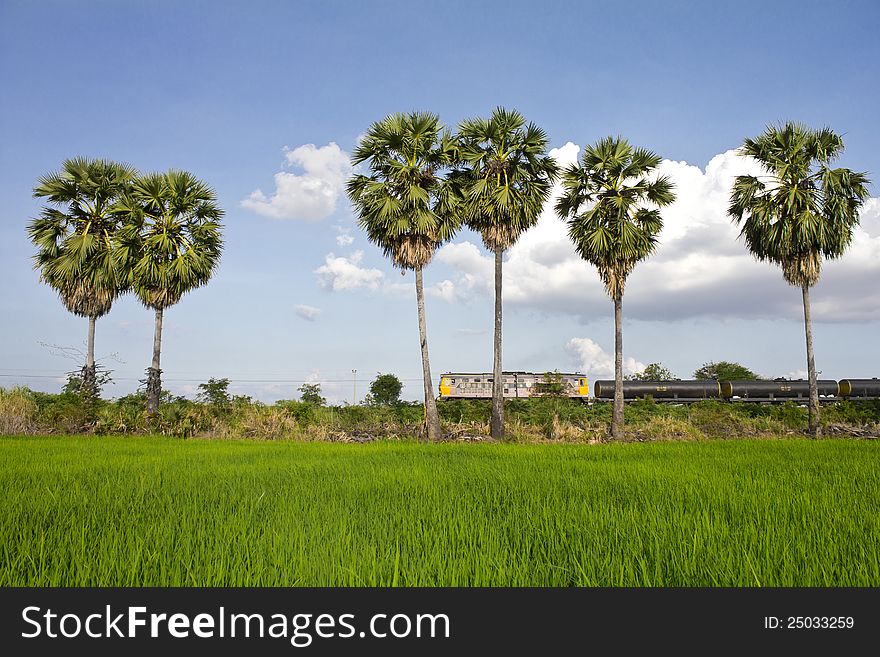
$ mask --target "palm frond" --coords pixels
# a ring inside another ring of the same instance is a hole
[[[843,151],[843,139],[828,128],[813,130],[801,124],[791,122],[780,126],[770,126],[757,138],[746,138],[740,153],[755,158],[765,171],[768,182],[764,183],[753,176],[737,176],[731,192],[728,214],[741,229],[741,234],[748,248],[756,258],[781,265],[786,282],[796,286],[813,285],[819,280],[822,258],[839,258],[851,242],[854,228],[858,225],[860,207],[868,197],[866,174],[842,168],[831,169],[826,165]]]
[[[660,156],[643,148],[634,148],[622,137],[607,137],[585,148],[579,163],[566,168],[562,180],[563,192],[555,204],[556,213],[568,222],[569,235],[581,257],[596,267],[607,292],[614,299],[622,298],[627,278],[637,263],[654,253],[663,223],[659,208],[669,205],[675,201],[674,185],[667,176],[653,176],[661,161]]]

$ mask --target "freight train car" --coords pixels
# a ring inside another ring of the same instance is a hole
[[[721,397],[721,384],[714,380],[660,380],[656,381],[623,381],[623,395],[625,400],[629,400],[650,397],[658,401],[673,401],[681,403],[694,402],[709,399],[716,399]],[[614,396],[614,380],[602,380],[594,382],[595,398],[601,400],[611,400]]]
[[[804,380],[776,380],[772,381],[739,380],[721,382],[722,398],[733,401],[749,401],[768,402],[792,400],[797,401],[808,401],[810,392],[809,387],[809,382]],[[831,380],[817,380],[817,387],[820,401],[834,401],[839,399],[839,385],[837,381]]]
[[[840,396],[848,399],[880,399],[880,379],[876,378],[869,379],[843,379],[839,381],[839,392]]]
[[[589,397],[589,388],[586,376],[580,373],[557,373],[503,372],[503,398],[508,399],[526,398],[551,394],[588,401]],[[492,397],[493,373],[474,373],[448,372],[440,376],[439,399],[487,399]]]

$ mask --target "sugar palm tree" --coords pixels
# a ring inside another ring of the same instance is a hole
[[[503,252],[514,244],[524,232],[536,224],[545,202],[549,198],[558,170],[555,160],[547,154],[548,138],[545,132],[533,123],[527,125],[522,115],[517,112],[498,107],[488,119],[479,118],[463,121],[459,127],[460,157],[464,165],[451,176],[462,198],[463,216],[468,227],[480,233],[486,248],[494,253],[494,290],[495,304],[493,352],[493,379],[491,435],[500,440],[504,435],[503,377],[502,362],[502,268]]]
[[[660,156],[646,149],[633,147],[627,140],[619,137],[608,137],[585,149],[579,163],[568,166],[563,173],[563,192],[556,204],[557,214],[568,221],[569,235],[581,257],[596,267],[607,293],[614,303],[615,334],[615,389],[612,422],[612,438],[623,438],[622,302],[627,278],[637,263],[654,253],[663,223],[660,209],[675,201],[672,182],[665,176],[655,176],[654,172],[662,160]]]
[[[94,349],[96,320],[110,311],[113,302],[126,286],[112,258],[114,236],[119,226],[119,219],[112,212],[113,204],[137,174],[133,168],[120,163],[99,159],[75,158],[63,161],[61,170],[41,177],[33,191],[34,197],[44,199],[53,207],[43,207],[39,216],[28,225],[28,234],[38,251],[34,258],[35,268],[39,270],[41,280],[57,291],[65,307],[71,312],[89,320],[86,358],[81,377],[81,390],[88,395],[95,396],[97,392]]]
[[[455,197],[441,173],[455,162],[456,145],[450,134],[444,131],[437,116],[429,113],[392,114],[373,124],[352,155],[353,165],[368,163],[369,174],[354,174],[347,183],[348,194],[357,211],[360,225],[366,232],[369,240],[382,248],[385,255],[403,270],[414,270],[415,277],[424,389],[427,436],[432,442],[440,438],[440,424],[433,388],[428,349],[423,282],[423,269],[431,260],[437,248],[452,237],[458,228]]]
[[[117,263],[126,273],[132,289],[144,305],[156,312],[152,361],[147,371],[147,413],[157,413],[161,388],[160,356],[164,310],[180,301],[184,294],[207,283],[219,262],[222,249],[221,225],[219,221],[223,215],[212,188],[186,171],[169,170],[165,173],[152,173],[137,178],[131,189],[116,206],[117,212],[125,218],[125,226],[120,230],[115,253]]]
[[[822,258],[834,259],[841,257],[851,242],[854,228],[859,223],[859,209],[868,196],[866,175],[844,168],[830,168],[830,164],[844,149],[843,139],[828,128],[813,130],[803,125],[790,122],[778,127],[769,127],[756,139],[746,139],[740,150],[741,154],[755,158],[764,170],[765,176],[737,176],[733,185],[728,213],[740,228],[749,251],[759,260],[772,262],[780,266],[786,283],[801,288],[804,312],[807,359],[810,391],[809,410],[809,432],[817,439],[820,435],[817,378],[814,358],[809,290],[819,281]]]

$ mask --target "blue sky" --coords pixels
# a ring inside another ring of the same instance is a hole
[[[74,155],[115,158],[147,170],[187,168],[214,186],[226,211],[226,251],[216,278],[167,313],[163,357],[166,387],[186,395],[209,376],[233,378],[233,390],[269,400],[294,397],[302,379],[321,380],[331,399],[351,400],[351,369],[358,369],[359,398],[376,372],[392,371],[407,381],[406,397],[418,397],[420,371],[412,279],[396,273],[357,229],[346,199],[338,193],[346,156],[370,123],[393,111],[431,109],[450,125],[500,106],[514,107],[546,130],[560,159],[576,157],[578,148],[614,133],[661,154],[683,197],[667,219],[668,232],[655,260],[635,270],[625,302],[625,350],[633,367],[660,360],[684,377],[707,360],[736,359],[767,375],[795,374],[805,368],[799,291],[785,285],[778,271],[751,261],[723,216],[723,198],[731,177],[749,169],[731,150],[772,122],[793,119],[843,132],[847,146],[841,164],[880,176],[878,3],[516,2],[2,2],[0,6],[0,64],[5,98],[0,107],[0,385],[26,384],[51,391],[74,365],[41,343],[83,348],[86,321],[69,315],[31,269],[24,227],[40,208],[30,192],[36,178]],[[602,297],[597,275],[567,250],[561,224],[548,214],[509,256],[505,272],[505,368],[583,370],[604,377],[613,341],[610,304]],[[863,215],[863,227],[847,260],[829,265],[814,292],[817,366],[828,377],[880,375],[876,337],[880,313],[880,201],[870,201]],[[478,237],[464,231],[425,273],[433,371],[491,368],[491,300],[486,292],[485,255]],[[110,396],[130,392],[150,361],[152,317],[130,297],[98,323],[97,350],[116,377]],[[266,206],[241,204],[259,189],[282,216],[267,216]]]

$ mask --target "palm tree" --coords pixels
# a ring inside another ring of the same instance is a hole
[[[350,178],[347,185],[348,194],[358,213],[360,226],[365,230],[370,241],[381,247],[398,268],[415,270],[415,277],[428,440],[435,441],[440,438],[440,424],[433,388],[428,349],[423,284],[423,269],[431,260],[437,248],[452,237],[458,228],[454,198],[449,185],[442,176],[442,171],[455,163],[456,145],[450,134],[443,130],[438,117],[429,113],[392,114],[373,124],[352,155],[353,165],[369,162],[369,175],[357,174]]]
[[[39,270],[41,280],[57,291],[66,308],[71,312],[89,320],[86,360],[81,376],[81,391],[89,397],[97,396],[94,343],[96,320],[110,311],[113,302],[124,289],[124,283],[112,258],[114,236],[119,226],[119,221],[112,211],[113,204],[138,173],[127,165],[100,159],[75,158],[63,161],[61,170],[41,177],[33,191],[34,197],[45,199],[52,207],[44,207],[39,216],[29,224],[27,231],[38,251],[34,258],[35,268]]]
[[[127,274],[130,285],[142,303],[156,312],[152,362],[147,371],[146,409],[149,414],[157,413],[161,388],[160,354],[164,310],[180,301],[184,294],[207,283],[218,264],[222,248],[221,225],[219,221],[223,214],[217,203],[213,189],[187,171],[170,170],[165,173],[150,173],[135,180],[130,192],[121,199],[116,209],[127,222],[118,235],[116,254],[117,262]]]
[[[807,359],[810,389],[809,412],[809,431],[814,438],[820,437],[817,379],[814,359],[809,289],[819,281],[822,258],[834,259],[842,256],[852,239],[853,231],[859,220],[859,209],[868,196],[866,175],[844,168],[831,169],[830,164],[844,149],[843,139],[828,128],[813,130],[803,125],[791,122],[779,127],[769,127],[756,139],[745,139],[740,154],[756,158],[766,173],[762,176],[737,176],[733,185],[728,212],[735,224],[741,225],[741,236],[756,259],[780,265],[785,281],[801,288],[804,312]]]
[[[466,120],[459,127],[460,157],[464,166],[451,176],[460,191],[463,202],[463,216],[468,227],[480,233],[486,248],[494,253],[494,289],[495,305],[493,355],[493,390],[491,434],[496,440],[504,437],[503,379],[502,360],[502,253],[514,244],[524,232],[536,224],[545,201],[549,198],[553,182],[559,173],[555,159],[546,154],[548,138],[545,132],[533,123],[526,124],[522,114],[499,107],[494,110],[491,117]]]
[[[586,148],[579,163],[568,166],[563,173],[563,192],[556,204],[556,210],[560,217],[568,220],[569,234],[580,256],[596,267],[607,293],[614,302],[615,334],[615,390],[612,423],[612,439],[623,438],[622,301],[627,277],[638,263],[654,252],[663,223],[659,208],[669,205],[675,200],[672,184],[668,177],[652,175],[661,161],[660,156],[646,149],[634,147],[621,137],[608,137]]]

